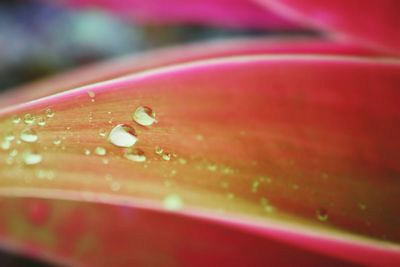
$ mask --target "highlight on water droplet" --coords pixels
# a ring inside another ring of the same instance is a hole
[[[327,221],[328,219],[328,213],[326,209],[320,208],[316,210],[316,215],[318,220],[323,221]]]
[[[173,211],[177,211],[182,209],[184,205],[182,198],[177,194],[170,194],[166,196],[163,201],[163,206],[166,210]]]
[[[133,120],[140,125],[145,126],[150,126],[157,122],[155,118],[156,117],[155,112],[152,111],[152,109],[146,106],[141,106],[137,108],[132,115]]]
[[[171,153],[165,153],[163,154],[162,155],[162,159],[165,161],[170,161],[171,157]]]
[[[41,162],[42,160],[42,155],[41,155],[38,153],[30,151],[25,151],[27,152],[24,152],[22,156],[23,156],[23,162],[27,165],[35,165]]]
[[[32,128],[28,128],[26,129],[25,129],[21,132],[20,137],[21,140],[28,143],[33,143],[37,141],[38,140],[38,136],[35,130],[31,129]]]
[[[96,147],[95,150],[95,154],[102,156],[106,155],[107,154],[107,150],[105,148],[101,147]]]
[[[54,111],[49,108],[48,107],[45,111],[46,116],[49,118],[50,118],[54,117],[55,113]]]
[[[146,160],[147,159],[143,150],[135,148],[130,148],[125,151],[124,156],[127,159],[136,162],[145,162]]]
[[[24,117],[24,123],[27,124],[33,124],[35,121],[35,119],[31,114],[27,113],[29,114],[25,114]]]
[[[84,150],[84,154],[87,156],[88,156],[92,153],[91,152],[89,149],[85,148]]]
[[[126,147],[124,148],[132,147],[138,140],[138,138],[136,134],[134,129],[130,126],[125,124],[120,124],[116,126],[111,130],[111,131],[108,138],[109,142],[116,146],[121,147]]]
[[[164,151],[160,146],[156,146],[155,151],[156,154],[161,156],[162,155]]]

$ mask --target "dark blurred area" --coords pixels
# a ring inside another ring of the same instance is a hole
[[[21,256],[16,255],[4,252],[0,250],[0,266],[3,267],[50,267],[53,266],[43,262],[42,262]]]
[[[194,25],[188,26],[176,25],[172,26],[142,25],[135,25],[103,10],[94,9],[90,10],[78,10],[38,0],[1,0],[0,5],[0,91],[77,66],[148,49],[181,43],[217,38],[250,35],[256,35],[267,34],[264,32],[256,31],[225,29]]]

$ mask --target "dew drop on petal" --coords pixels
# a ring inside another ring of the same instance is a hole
[[[171,157],[171,154],[169,153],[165,153],[162,155],[162,159],[165,161],[170,161]]]
[[[38,125],[41,126],[45,126],[46,124],[45,118],[43,117],[38,117],[37,122]]]
[[[1,144],[0,146],[2,150],[6,150],[10,149],[11,145],[11,142],[8,140],[4,140]]]
[[[161,156],[162,155],[164,151],[161,147],[157,146],[156,145],[155,152],[156,154]]]
[[[317,209],[316,214],[318,220],[323,221],[327,221],[328,219],[328,213],[326,209],[320,208],[321,209]]]
[[[41,162],[42,160],[42,156],[39,154],[34,152],[28,151],[23,154],[23,162],[27,165],[35,165]]]
[[[116,181],[112,181],[110,186],[111,190],[115,192],[119,191],[121,187],[120,183]]]
[[[181,210],[183,207],[183,201],[179,195],[175,194],[170,194],[166,196],[163,201],[163,205],[166,210],[175,211]]]
[[[136,162],[144,162],[146,161],[146,157],[144,152],[140,149],[129,149],[125,151],[124,156],[127,159]]]
[[[33,124],[35,121],[35,119],[31,114],[27,113],[29,114],[25,114],[24,117],[24,123],[27,124]]]
[[[102,156],[106,155],[107,154],[107,150],[105,148],[101,147],[96,147],[95,150],[95,154]]]
[[[100,129],[98,133],[99,133],[99,136],[104,137],[106,137],[107,134],[105,130],[104,129]]]
[[[48,107],[45,111],[46,116],[49,118],[50,118],[54,117],[55,113],[54,111],[49,108]]]
[[[132,115],[133,120],[137,123],[143,126],[150,126],[156,122],[155,116],[155,112],[153,112],[151,108],[144,106],[139,106]]]
[[[91,154],[91,151],[88,149],[84,149],[84,153],[87,157],[88,156]]]
[[[37,141],[38,140],[38,136],[35,130],[28,128],[23,130],[20,135],[21,140],[28,143],[33,143]]]
[[[18,116],[13,116],[12,118],[12,122],[15,124],[19,124],[21,122],[21,118]]]
[[[5,140],[9,141],[13,141],[15,138],[14,134],[12,133],[8,133],[7,135],[6,133]]]
[[[120,125],[115,126],[111,131],[108,138],[109,142],[116,146],[121,147],[127,147],[125,148],[131,147],[137,142],[138,138],[134,130],[131,126],[123,124],[118,124]]]

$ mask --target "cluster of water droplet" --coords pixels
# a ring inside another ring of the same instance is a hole
[[[48,107],[44,112],[44,114],[35,115],[35,116],[29,113],[24,114],[22,117],[18,116],[13,116],[11,119],[12,124],[17,125],[21,125],[21,122],[23,127],[19,133],[11,132],[5,135],[1,141],[0,148],[5,151],[10,151],[6,160],[6,164],[10,165],[18,160],[18,155],[21,155],[21,160],[25,165],[30,166],[36,165],[42,162],[43,157],[38,151],[36,144],[39,140],[39,136],[35,128],[36,126],[42,127],[46,125],[48,119],[54,117],[55,113]],[[29,147],[20,152],[15,146],[22,145],[20,144],[24,143]]]

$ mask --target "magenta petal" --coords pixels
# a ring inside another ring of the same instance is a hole
[[[293,20],[308,26],[312,26],[337,34],[339,38],[345,38],[364,45],[368,47],[377,49],[379,51],[400,54],[400,37],[399,33],[400,25],[400,1],[396,0],[383,0],[379,1],[369,0],[362,1],[354,0],[336,0],[330,1],[308,0],[256,0],[258,2],[263,3],[269,8],[273,8],[282,15]]]

